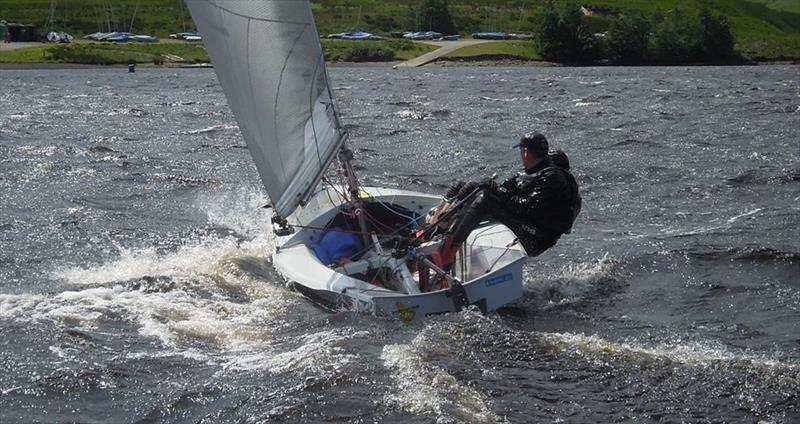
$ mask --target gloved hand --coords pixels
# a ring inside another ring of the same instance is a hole
[[[458,182],[451,186],[449,188],[446,193],[444,197],[447,199],[453,199],[461,190],[464,187],[465,183],[464,181],[458,181]]]
[[[480,184],[476,182],[470,182],[463,185],[456,196],[456,200],[462,200],[478,188],[480,187]]]
[[[494,178],[492,177],[486,177],[480,181],[479,186],[480,187],[484,189],[493,189],[497,186]]]
[[[521,192],[527,192],[531,186],[533,184],[537,182],[537,177],[529,175],[523,175],[516,178],[516,189]]]

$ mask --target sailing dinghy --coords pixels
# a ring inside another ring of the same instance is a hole
[[[346,143],[346,135],[340,125],[309,0],[194,0],[186,2],[204,41],[216,73],[274,208],[273,225],[276,235],[276,250],[272,258],[275,268],[301,293],[325,305],[362,311],[408,321],[434,314],[453,312],[472,304],[487,313],[522,297],[522,267],[525,254],[508,227],[488,221],[472,233],[460,251],[452,271],[445,272],[427,258],[442,242],[431,234],[440,221],[429,223],[434,210],[441,204],[441,197],[403,190],[360,186],[352,164],[353,156]],[[328,172],[334,162],[338,162],[338,172]],[[456,210],[456,203],[443,216]],[[329,181],[338,176],[339,185]]]

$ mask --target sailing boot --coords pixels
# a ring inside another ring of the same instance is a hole
[[[446,235],[439,249],[431,255],[434,263],[445,271],[449,271],[454,263],[457,251],[466,240],[470,233],[478,226],[485,215],[484,210],[485,202],[483,193],[480,193],[472,203],[468,206],[457,216],[456,221],[451,232]]]
[[[454,244],[454,239],[452,234],[447,234],[444,239],[439,249],[431,254],[431,259],[438,267],[447,272],[449,272],[455,260],[456,254],[461,244]]]

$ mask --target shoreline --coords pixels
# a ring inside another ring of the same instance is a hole
[[[800,65],[800,60],[775,61],[746,63],[711,63],[668,65],[572,65],[543,61],[532,61],[516,59],[495,59],[491,60],[437,60],[419,68],[507,68],[511,67],[532,68],[571,67],[629,67],[633,68],[660,67],[702,67],[715,66],[722,67],[753,66],[795,66]],[[127,69],[127,64],[100,65],[90,64],[59,63],[0,63],[0,70],[23,70],[98,69]],[[325,64],[331,68],[376,68],[391,69],[403,61],[390,61],[388,62],[332,62]],[[136,69],[203,69],[214,68],[203,64],[181,64],[175,63],[160,65],[149,63],[138,63]]]

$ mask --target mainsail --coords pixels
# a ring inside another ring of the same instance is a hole
[[[286,217],[300,205],[316,185],[343,141],[334,108],[318,34],[314,23],[310,2],[306,0],[186,0],[187,4],[207,49],[217,75],[275,209],[280,216]]]

